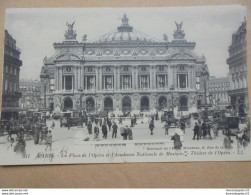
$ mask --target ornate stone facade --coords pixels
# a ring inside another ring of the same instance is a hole
[[[22,94],[22,98],[19,100],[19,104],[22,109],[29,110],[37,110],[42,108],[41,89],[41,82],[37,80],[20,80],[20,85],[19,89]]]
[[[3,77],[2,98],[2,119],[10,119],[13,115],[14,117],[18,115],[19,107],[19,99],[22,95],[19,91],[19,81],[20,67],[22,66],[22,62],[20,59],[21,50],[16,46],[16,40],[11,36],[7,30],[5,30],[5,35],[4,56],[4,60]]]
[[[84,35],[82,42],[78,42],[75,37],[76,33],[73,29],[73,25],[68,27],[66,39],[60,43],[54,43],[55,55],[44,60],[44,67],[48,70],[54,90],[50,91],[50,85],[48,82],[47,91],[48,97],[53,94],[54,100],[55,110],[80,109],[81,104],[83,109],[90,111],[98,111],[102,110],[115,111],[146,111],[158,109],[171,109],[173,103],[176,108],[183,111],[194,109],[197,107],[197,94],[203,92],[203,87],[200,87],[201,83],[200,78],[203,68],[207,70],[206,60],[204,56],[200,57],[195,54],[194,50],[196,43],[185,40],[185,34],[182,28],[182,24],[176,24],[177,28],[174,33],[174,39],[169,43],[167,37],[164,33],[164,41],[160,41],[138,31],[129,25],[127,16],[122,17],[122,24],[114,31],[101,36],[95,40],[90,42],[87,41],[87,35]]]
[[[230,82],[229,77],[224,77],[218,78],[214,77],[210,77],[209,82],[209,91],[212,96],[212,103],[214,106],[221,107],[225,108],[225,107],[230,105],[230,98],[228,94],[228,92],[230,88]]]
[[[246,20],[245,20],[238,29],[236,33],[232,35],[232,43],[229,47],[229,57],[227,60],[227,64],[229,65],[230,83],[231,88],[228,93],[231,99],[231,104],[233,111],[235,115],[245,117],[243,116],[249,115],[248,93],[247,82],[248,84],[247,75],[247,65],[246,52],[247,54],[246,46],[247,42],[246,35],[247,31],[246,26]]]

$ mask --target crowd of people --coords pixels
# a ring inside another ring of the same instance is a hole
[[[19,118],[15,118],[14,120],[13,116],[7,123],[2,123],[1,126],[1,130],[2,134],[7,133],[7,139],[10,143],[10,147],[13,147],[13,151],[19,154],[25,154],[26,142],[28,140],[32,140],[33,138],[34,144],[34,145],[41,144],[45,144],[46,146],[46,151],[48,147],[51,151],[52,137],[51,130],[48,130],[48,128],[46,124],[44,119],[38,116],[34,116],[20,115]],[[55,122],[54,125],[55,127]]]
[[[179,150],[182,146],[181,137],[186,133],[186,129],[188,128],[193,131],[193,140],[208,139],[216,139],[219,135],[219,129],[216,123],[213,122],[208,119],[201,119],[201,117],[195,121],[194,126],[190,129],[192,115],[186,116],[182,116],[178,119],[172,116],[163,117],[163,113],[160,118],[157,111],[155,114],[142,114],[124,117],[119,116],[115,117],[115,115],[102,117],[95,115],[83,115],[80,121],[79,127],[87,130],[86,132],[89,136],[89,141],[92,137],[94,141],[104,140],[109,138],[114,139],[133,140],[133,133],[136,125],[147,122],[149,130],[149,135],[153,136],[155,131],[156,125],[155,126],[156,121],[162,121],[157,123],[162,125],[163,131],[163,135],[168,135],[170,139],[174,141],[174,148]],[[1,130],[0,132],[7,132],[7,138],[11,145],[11,147],[14,146],[14,151],[18,153],[25,153],[26,141],[29,140],[33,140],[34,145],[41,144],[46,145],[45,150],[52,150],[52,132],[56,125],[54,119],[51,119],[50,128],[47,126],[45,118],[36,115],[30,116],[24,115],[20,115],[18,119],[11,118],[6,124],[2,123]],[[250,141],[250,137],[248,134],[249,127],[247,127],[241,135],[236,135],[238,147],[246,147]],[[233,142],[231,133],[227,132],[223,141],[223,144],[226,149],[230,149]],[[71,123],[67,121],[67,126],[70,131],[71,128]],[[179,129],[171,132],[169,132],[171,128]]]

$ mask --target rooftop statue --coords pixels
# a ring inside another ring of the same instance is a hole
[[[121,20],[123,25],[128,25],[128,23],[129,19],[127,17],[125,13],[123,17]]]
[[[182,21],[179,25],[176,21],[175,23],[177,28],[174,32],[173,37],[174,35],[174,39],[184,39],[185,35],[184,31],[182,29],[183,22]]]
[[[122,20],[121,18],[122,24],[121,26],[118,26],[118,31],[121,32],[132,32],[133,28],[134,27],[131,27],[128,23],[129,19],[128,19],[126,14],[124,14]]]
[[[75,21],[71,24],[70,25],[67,21],[67,24],[66,24],[68,28],[68,33],[71,34],[73,33],[73,27],[75,23]]]
[[[67,32],[66,30],[65,33],[65,38],[69,40],[70,39],[76,39],[77,34],[76,33],[75,29],[74,31],[73,29],[75,22],[75,21],[71,24],[70,25],[67,21],[67,24],[66,24],[68,28]]]

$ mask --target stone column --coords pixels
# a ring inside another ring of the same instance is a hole
[[[181,88],[180,87],[180,82],[179,84],[180,79],[179,81],[179,76],[180,75],[176,74],[177,78],[177,86],[178,84],[177,89]]]
[[[112,67],[114,68],[113,75],[114,89],[116,92],[117,88],[117,73],[116,75],[117,71],[117,67],[116,66]]]
[[[85,78],[84,71],[84,67],[81,67],[81,87],[84,91],[84,79]]]
[[[74,88],[74,76],[71,76],[72,82],[72,91]]]
[[[85,76],[85,81],[84,85],[85,85],[84,89],[87,90],[87,76]]]
[[[59,88],[57,89],[62,90],[62,84],[63,80],[62,75],[62,67],[60,67],[58,68],[59,74],[59,78],[58,80]]]
[[[78,90],[78,84],[77,86],[78,80],[78,74],[77,70],[78,72],[77,67],[75,67],[74,73],[75,71],[74,76],[74,81],[73,85],[74,89]]]
[[[131,88],[132,90],[136,89],[135,82],[135,70],[133,66],[132,68],[132,72],[131,76],[132,74],[131,81],[132,79]]]
[[[118,88],[120,89],[121,88],[120,85],[120,67],[118,67]]]
[[[81,66],[79,66],[78,69],[77,74],[78,72],[78,89],[82,88],[81,87]]]
[[[136,69],[136,90],[139,90],[140,89],[139,82],[138,68],[137,66]]]
[[[95,68],[96,72],[94,81],[95,83],[95,90],[98,90],[98,84],[99,84],[98,80],[99,76],[98,78],[99,70],[96,66]]]
[[[103,68],[99,67],[99,90],[102,91],[102,69]]]
[[[186,79],[186,88],[188,88],[188,75],[187,73],[185,77]]]
[[[54,87],[55,91],[58,90],[58,77],[57,79],[58,75],[58,69],[59,68],[55,67],[54,72]],[[15,91],[18,89],[14,89]],[[15,84],[15,86],[16,86],[16,85]]]
[[[156,69],[153,65],[152,69],[153,67],[153,78],[152,82],[153,84],[152,89],[156,89]]]
[[[173,70],[171,65],[170,64],[168,71],[168,86],[167,86],[169,90],[170,88],[173,83],[173,71],[172,73]]]

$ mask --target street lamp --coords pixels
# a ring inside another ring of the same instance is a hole
[[[173,111],[174,113],[174,109],[173,98],[173,93],[171,92],[172,98],[172,114],[174,114]],[[170,92],[171,91],[175,90],[174,89],[174,87],[173,84],[170,88]]]
[[[208,108],[212,106],[211,103],[212,98],[212,94],[207,95],[207,83],[206,83],[209,76],[209,74],[204,68],[201,74],[202,78],[203,76],[204,86],[204,101],[205,102],[201,103],[200,108],[204,108],[204,118],[203,116],[204,120],[205,128],[206,132],[204,138],[208,139],[212,139],[210,131],[210,125],[208,117]],[[199,94],[199,98],[202,102],[203,95],[201,94]],[[209,98],[209,102],[208,104],[207,98]]]
[[[78,90],[80,94],[80,113],[81,123],[81,127],[83,127],[83,121],[82,108],[83,110],[82,105],[82,101],[83,93],[83,89],[80,87]]]
[[[83,89],[80,87],[78,90],[80,94],[80,100],[79,98],[80,102],[80,110],[82,110],[82,101],[83,93]]]
[[[46,89],[49,78],[49,74],[47,70],[48,69],[45,69],[44,65],[41,71],[40,76],[42,82],[44,86],[44,108],[43,110],[46,115]],[[44,122],[46,125],[46,118],[44,115]]]

